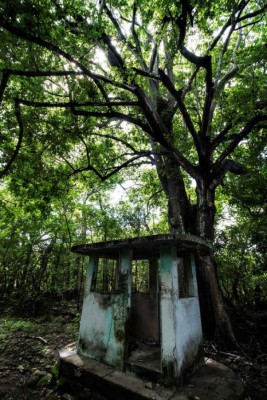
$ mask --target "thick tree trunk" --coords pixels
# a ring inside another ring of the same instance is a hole
[[[213,242],[214,238],[215,218],[216,209],[215,208],[215,194],[214,190],[209,190],[207,183],[203,180],[199,179],[197,183],[197,189],[196,187],[197,197],[197,202],[196,225],[196,231],[197,235],[201,236]]]
[[[236,346],[236,341],[228,315],[225,308],[219,288],[216,268],[217,268],[214,256],[197,256],[197,271],[201,312],[203,329],[206,337],[211,338],[215,337],[221,342],[228,345]],[[197,187],[197,201],[196,226],[197,234],[212,242],[213,242],[214,238],[215,212],[216,214],[215,203],[215,191],[209,189],[204,181],[199,181]]]
[[[183,177],[179,167],[170,159],[166,159],[164,163],[162,162],[157,166],[157,170],[160,181],[168,201],[168,220],[171,233],[195,233],[194,209],[189,200],[185,188]]]
[[[196,261],[197,267],[197,273],[199,294],[201,314],[204,336],[208,339],[216,338],[216,340],[228,346],[232,346],[236,347],[237,343],[233,331],[230,320],[226,311],[224,303],[219,289],[214,256],[198,256]]]

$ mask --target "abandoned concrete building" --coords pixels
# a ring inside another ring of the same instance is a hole
[[[90,256],[89,262],[79,336],[78,353],[123,370],[130,370],[138,374],[155,376],[165,382],[179,379],[184,372],[194,368],[202,360],[201,351],[202,336],[194,256],[195,251],[208,252],[207,243],[197,237],[177,235],[158,235],[76,246],[71,250],[77,253]]]
[[[106,395],[100,399],[122,400],[161,399],[173,399],[178,400],[191,397],[182,397],[186,394],[202,395],[207,400],[214,398],[215,389],[218,393],[218,399],[230,399],[233,393],[243,393],[243,387],[232,371],[212,361],[201,370],[199,376],[195,375],[196,384],[185,387],[175,395],[173,390],[180,387],[185,377],[189,376],[204,363],[202,348],[202,333],[195,262],[195,254],[209,254],[210,248],[208,243],[201,238],[188,235],[156,235],[74,246],[71,251],[89,257],[78,342],[77,346],[67,347],[60,352],[60,376],[71,383],[71,387],[85,387],[98,394]],[[212,379],[216,383],[216,387],[210,384]],[[194,392],[193,386],[198,389]]]

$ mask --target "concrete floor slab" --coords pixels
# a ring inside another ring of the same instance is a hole
[[[208,400],[239,400],[244,399],[244,388],[240,379],[234,371],[220,363],[210,359],[206,360],[205,366],[199,369],[180,389],[164,387],[133,375],[124,373],[106,365],[85,357],[75,354],[75,348],[68,352],[65,348],[60,354],[60,362],[59,371],[60,377],[74,383],[73,387],[85,387],[91,390],[92,393],[99,393],[105,400]],[[80,394],[76,393],[77,400]]]

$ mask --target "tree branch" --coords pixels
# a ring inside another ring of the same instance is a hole
[[[130,51],[135,53],[140,62],[141,66],[147,71],[147,67],[141,53],[141,49],[139,41],[137,35],[135,31],[135,26],[136,22],[135,19],[136,11],[136,7],[135,3],[133,7],[134,7],[133,20],[128,22],[132,23],[131,24],[131,29],[132,33],[135,43],[136,46],[133,46],[125,36],[122,31],[121,28],[116,19],[112,13],[110,8],[108,8],[108,7],[105,0],[102,1],[102,6],[103,8],[106,12],[110,20],[117,31],[119,36],[119,39],[124,41]]]
[[[116,29],[119,35],[119,39],[122,40],[129,45],[131,50],[133,50],[133,46],[131,44],[127,43],[127,40],[121,29],[121,28],[117,21],[114,17],[110,9],[107,7],[106,2],[105,0],[102,0],[102,6],[104,10],[105,10],[110,20]]]
[[[151,79],[153,79],[157,81],[161,80],[160,79],[159,75],[153,74],[155,73],[145,71],[135,67],[133,67],[133,70],[139,75],[147,77]]]
[[[242,30],[244,28],[257,24],[262,21],[263,17],[264,19],[264,14],[262,17],[257,20],[249,23],[247,23],[243,25],[241,25],[236,28],[235,27],[235,31]]]
[[[232,172],[233,174],[240,175],[244,174],[248,171],[238,162],[230,159],[226,159],[221,163],[219,167],[216,171],[216,174],[213,174],[210,185],[209,186],[210,190],[214,190],[215,188],[221,184],[227,172]]]
[[[68,102],[44,102],[32,101],[24,99],[19,99],[20,104],[22,104],[33,107],[37,107],[43,108],[41,107],[58,108],[64,108],[83,107],[88,106],[99,107],[103,107],[128,106],[140,106],[139,102],[129,101],[117,101],[99,102],[97,101],[79,102],[72,101]]]
[[[1,105],[3,98],[4,92],[7,86],[8,81],[9,77],[9,73],[7,71],[3,70],[2,75],[2,77],[0,87],[0,105]]]
[[[253,12],[247,14],[243,16],[238,18],[237,21],[238,22],[240,22],[246,19],[252,18],[260,14],[264,13],[267,8],[267,4],[263,5],[263,7]]]
[[[85,73],[84,72],[74,71],[69,71],[71,70],[65,71],[29,71],[13,69],[3,69],[3,74],[19,76],[26,77],[42,77],[61,76],[73,76],[71,75],[78,76],[85,75]]]
[[[148,125],[141,120],[141,119],[133,117],[132,115],[125,114],[118,112],[114,111],[102,112],[92,111],[80,110],[76,110],[74,107],[71,109],[73,114],[76,115],[88,117],[95,117],[113,119],[120,119],[141,127],[144,131],[150,134],[151,134],[151,131]]]
[[[87,165],[86,167],[82,167],[77,169],[75,169],[71,166],[69,162],[68,163],[74,171],[73,171],[72,175],[87,171],[91,171],[95,173],[102,182],[108,179],[112,176],[119,172],[122,169],[128,166],[128,165],[141,158],[150,155],[150,152],[144,152],[144,153],[134,156],[120,165],[116,167],[109,173],[105,175],[103,175],[97,171],[97,169],[91,165]]]
[[[122,144],[126,147],[133,151],[133,153],[138,153],[138,150],[134,148],[131,144],[120,138],[118,138],[112,135],[106,134],[102,134],[94,132],[91,134],[95,136],[107,138],[118,142]]]
[[[149,68],[150,73],[152,73],[158,53],[158,46],[156,42],[153,47],[152,53],[150,61]]]
[[[183,101],[182,96],[183,94],[181,90],[176,90],[172,82],[163,70],[159,69],[159,74],[164,85],[169,91],[175,99],[177,102],[182,115],[186,125],[193,138],[193,139],[198,151],[200,152],[200,144],[198,136],[190,116],[187,110]]]
[[[186,84],[182,90],[182,99],[184,99],[186,94],[192,89],[192,84],[197,75],[197,74],[199,71],[200,67],[198,66],[196,66],[194,71],[189,79],[187,84]]]
[[[244,128],[240,131],[240,133],[236,135],[232,141],[226,148],[218,158],[214,164],[213,169],[213,170],[216,176],[216,172],[224,160],[234,151],[237,146],[243,139],[247,137],[252,130],[258,123],[263,121],[267,121],[267,115],[256,115],[249,121],[247,123]]]
[[[86,142],[82,136],[83,135],[78,135],[80,139],[84,145],[86,150],[86,154],[88,166],[90,163],[90,151],[88,146]]]
[[[73,64],[82,72],[89,77],[98,85],[99,81],[110,84],[117,87],[133,92],[134,88],[132,86],[122,83],[117,82],[109,78],[102,75],[96,74],[87,68],[81,63],[75,59],[68,53],[63,50],[57,46],[45,40],[40,37],[37,37],[27,32],[20,28],[14,26],[7,22],[3,16],[4,15],[0,15],[0,26],[8,31],[13,34],[28,41],[36,44],[51,51],[56,54],[64,58],[68,61]]]
[[[167,140],[168,136],[170,132],[166,128],[157,112],[141,88],[137,87],[136,86],[135,93],[139,101],[141,109],[151,129],[149,134],[153,139],[156,142],[166,149],[170,156],[172,158],[186,171],[195,179],[197,175],[197,170],[191,163],[179,150],[174,147],[174,145]]]
[[[107,45],[108,49],[108,60],[111,66],[117,67],[123,71],[124,71],[124,61],[119,53],[113,44],[110,38],[107,34],[103,32],[101,35],[103,42]]]
[[[215,138],[211,143],[211,151],[214,151],[224,140],[224,138],[227,134],[232,128],[233,127],[232,123],[229,123]]]
[[[12,155],[6,165],[0,172],[0,179],[4,177],[9,171],[18,154],[22,144],[24,132],[23,122],[22,122],[20,106],[18,101],[16,98],[15,103],[15,113],[19,127],[19,135],[16,147]]]
[[[131,27],[131,30],[133,37],[135,45],[135,49],[141,65],[144,70],[147,71],[148,69],[147,65],[146,64],[142,55],[142,52],[138,36],[137,35],[135,28],[136,15],[137,9],[136,3],[134,1],[133,8],[133,15]]]
[[[110,110],[106,112],[90,111],[84,110],[78,110],[74,107],[89,106],[101,106],[110,107],[111,105],[115,105],[139,106],[139,102],[110,102],[106,103],[100,102],[85,102],[81,103],[71,102],[58,102],[54,103],[48,102],[39,102],[20,99],[18,103],[33,107],[37,107],[66,108],[70,108],[73,114],[76,115],[88,117],[96,117],[112,119],[120,119],[141,127],[146,133],[151,134],[151,130],[150,130],[148,125],[140,119],[130,115]]]
[[[235,64],[230,71],[226,74],[225,75],[218,83],[217,87],[216,88],[216,96],[218,96],[220,94],[227,82],[235,76],[239,69],[237,65]]]
[[[212,77],[212,63],[211,56],[208,56],[205,67],[206,71],[205,82],[206,82],[205,101],[203,109],[202,120],[202,124],[201,135],[204,136],[209,136],[209,131],[211,119],[211,105],[213,100],[214,94],[214,87]]]
[[[202,121],[202,128],[200,132],[201,136],[207,136],[209,133],[210,109],[214,94],[212,76],[212,63],[211,56],[207,54],[203,56],[198,56],[187,49],[184,44],[186,35],[187,21],[187,14],[190,16],[191,24],[193,24],[192,8],[189,4],[187,0],[181,0],[181,4],[182,10],[181,15],[175,19],[175,22],[178,27],[180,33],[177,45],[178,48],[185,59],[196,66],[196,70],[202,67],[206,70],[205,83],[206,81],[206,89],[205,102],[203,110]],[[189,115],[183,103],[182,97],[183,96],[179,95],[176,99],[181,112],[197,147],[199,155],[201,153],[199,144],[196,133]],[[170,20],[174,21],[173,16]],[[176,89],[173,93],[177,93]],[[181,94],[183,94],[182,90]]]
[[[208,68],[210,64],[210,60],[209,62],[210,56],[208,55],[202,56],[198,56],[191,52],[183,46],[181,49],[181,54],[191,63],[197,66],[198,67]]]
[[[68,160],[63,157],[63,159],[69,166],[73,171],[71,174],[71,175],[75,175],[79,173],[81,173],[87,171],[92,171],[102,182],[102,176],[98,171],[96,168],[89,164],[85,167],[77,168],[77,169],[74,167],[72,165]]]

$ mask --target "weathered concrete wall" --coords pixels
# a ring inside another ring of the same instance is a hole
[[[120,293],[106,293],[106,294],[91,292],[92,279],[97,263],[97,258],[90,258],[87,275],[84,300],[80,326],[78,350],[79,354],[98,360],[118,368],[122,368],[125,345],[125,333],[130,303],[130,282],[131,276],[130,272],[131,260],[131,251],[123,250],[120,259],[120,273],[121,287]]]
[[[177,365],[179,373],[193,367],[203,360],[201,352],[202,338],[202,332],[197,283],[195,263],[193,254],[187,256],[187,260],[184,262],[191,263],[192,281],[193,291],[194,297],[182,298],[177,301],[175,309],[176,331],[176,343]]]
[[[188,255],[186,262],[191,264],[192,274],[192,282],[194,297],[183,298],[179,299],[179,289],[177,261],[177,253],[174,247],[167,246],[161,248],[161,259],[160,264],[161,278],[161,323],[162,345],[162,370],[164,374],[169,376],[170,380],[181,375],[189,369],[194,369],[195,365],[200,362],[201,356],[202,332],[200,316],[196,276],[195,265],[193,256]]]

